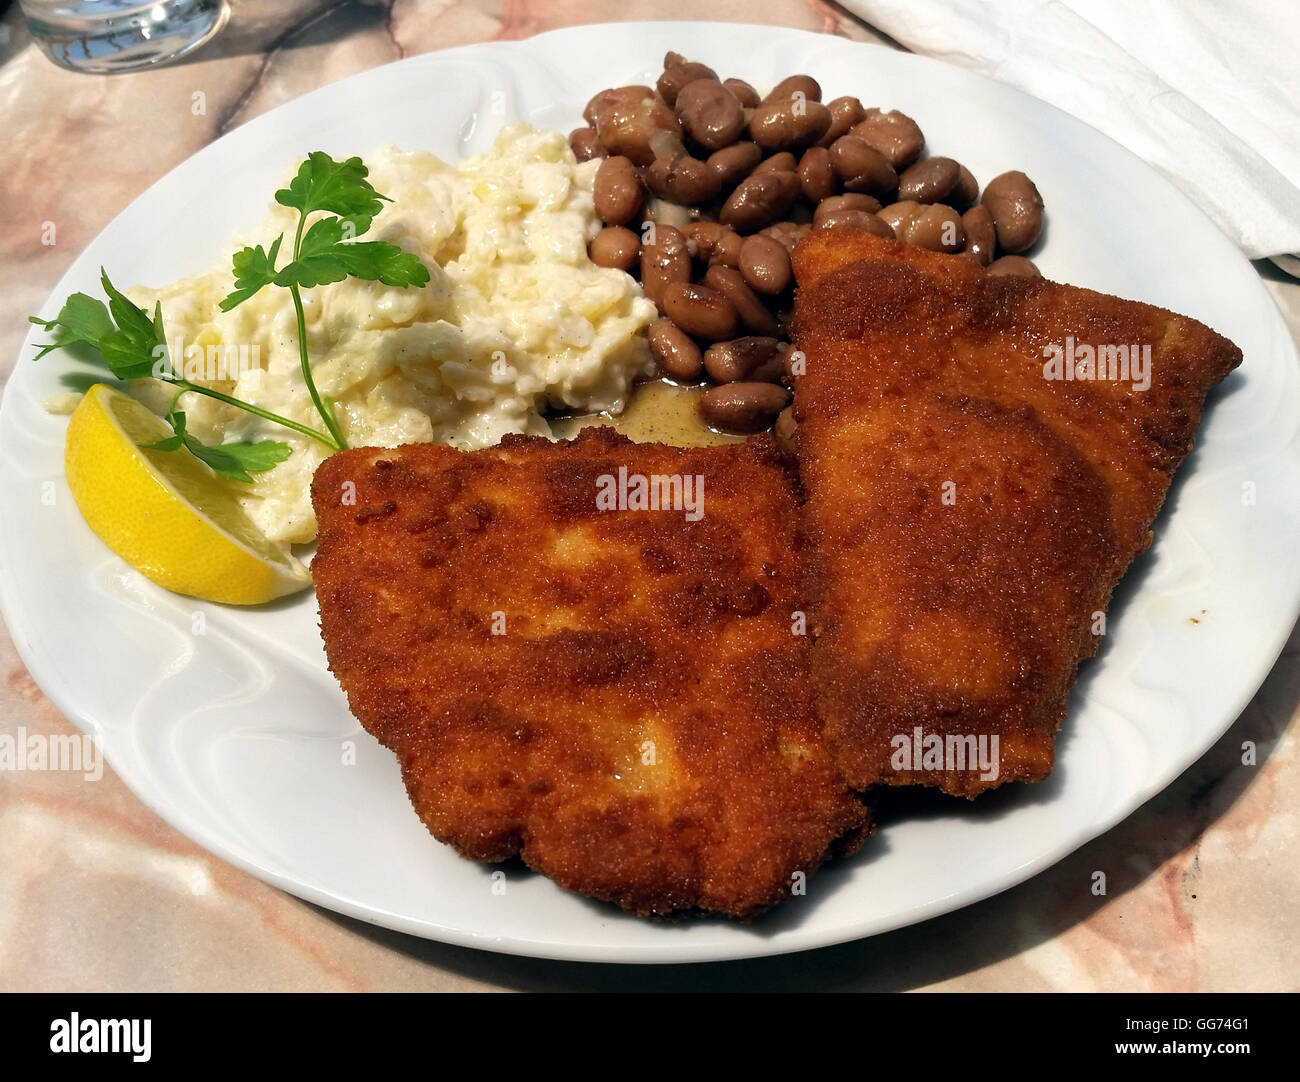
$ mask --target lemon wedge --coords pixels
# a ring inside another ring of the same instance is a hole
[[[114,553],[148,578],[171,591],[211,601],[239,605],[259,604],[304,589],[311,584],[310,572],[284,547],[265,539],[239,505],[229,483],[188,453],[151,450],[143,446],[173,435],[169,426],[141,403],[103,384],[96,384],[86,394],[69,419],[65,450],[66,476],[75,502],[88,525]]]

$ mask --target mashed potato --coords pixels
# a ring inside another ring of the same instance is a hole
[[[365,158],[375,189],[391,199],[363,239],[390,241],[419,256],[432,273],[427,287],[402,289],[352,279],[303,291],[308,349],[317,388],[334,400],[342,428],[352,446],[438,441],[469,449],[492,445],[510,431],[549,435],[541,410],[549,406],[582,411],[621,411],[633,380],[651,368],[644,330],[657,313],[629,275],[591,265],[585,248],[599,228],[591,193],[598,161],[577,164],[563,135],[520,125],[503,130],[490,153],[453,167],[430,155],[387,148]],[[315,428],[323,428],[301,377],[294,311],[288,290],[271,286],[226,314],[217,305],[234,285],[229,262],[161,289],[134,288],[131,299],[149,310],[160,299],[174,364],[182,364],[175,345],[238,349],[257,367],[233,380],[197,380]],[[273,541],[306,542],[316,534],[308,487],[317,464],[331,452],[321,444],[224,404],[191,393],[182,399],[190,431],[206,442],[273,438],[293,446],[290,459],[256,478],[242,501],[253,520]],[[297,212],[278,206],[258,231],[236,242],[267,245],[282,232],[291,246]],[[141,397],[161,412],[170,401],[168,387],[142,380]]]

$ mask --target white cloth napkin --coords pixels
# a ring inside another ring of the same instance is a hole
[[[845,7],[907,48],[1008,82],[1093,125],[1150,163],[1195,201],[1251,259],[1300,253],[1300,7],[1295,0],[1240,0],[1219,4],[1185,0],[841,0]],[[1300,263],[1279,259],[1293,274]]]

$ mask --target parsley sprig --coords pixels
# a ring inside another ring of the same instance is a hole
[[[313,403],[340,450],[347,446],[330,402],[323,399],[314,384],[307,353],[305,320],[300,289],[339,281],[349,276],[397,287],[424,286],[430,274],[418,258],[389,243],[353,240],[366,232],[388,198],[378,194],[367,179],[368,169],[357,156],[338,163],[319,150],[308,155],[288,188],[275,192],[276,203],[299,210],[291,261],[277,271],[275,266],[283,236],[277,237],[267,252],[260,246],[246,247],[233,257],[236,289],[219,304],[223,311],[231,310],[270,284],[289,288],[296,315],[302,375]],[[303,233],[309,217],[320,211],[337,216],[318,219]]]
[[[194,383],[176,375],[168,353],[160,304],[156,304],[152,318],[117,289],[101,267],[101,282],[109,304],[81,292],[70,295],[54,320],[30,317],[31,322],[55,333],[56,340],[39,348],[37,360],[54,350],[84,343],[94,347],[111,375],[120,380],[154,377],[177,388],[177,395],[189,391],[236,406],[326,443],[326,434],[209,387]],[[251,473],[265,470],[288,457],[292,449],[281,441],[237,442],[210,447],[185,430],[184,414],[175,409],[175,398],[166,419],[175,434],[151,446],[159,450],[188,450],[221,476],[249,483]]]
[[[299,212],[290,261],[276,268],[284,235],[278,236],[266,250],[260,245],[243,248],[232,257],[236,288],[219,303],[223,311],[231,310],[269,285],[289,288],[295,310],[301,371],[310,397],[326,428],[323,432],[177,375],[168,357],[160,303],[156,303],[152,317],[114,287],[101,268],[101,281],[109,304],[83,293],[71,294],[54,320],[30,319],[56,335],[55,342],[42,346],[36,360],[53,350],[83,342],[96,348],[112,375],[123,380],[152,377],[178,388],[166,418],[174,434],[152,446],[160,451],[187,450],[223,476],[248,483],[250,475],[270,468],[290,455],[289,445],[277,441],[239,442],[208,446],[186,431],[185,413],[176,408],[181,393],[192,392],[221,401],[290,429],[338,451],[348,447],[330,400],[316,389],[308,355],[301,290],[353,277],[399,287],[426,285],[430,271],[415,256],[390,243],[355,240],[367,232],[388,198],[377,193],[367,179],[368,169],[357,156],[338,163],[323,152],[311,152],[288,187],[275,192],[276,202]],[[323,212],[334,216],[315,219],[308,227],[309,217]]]

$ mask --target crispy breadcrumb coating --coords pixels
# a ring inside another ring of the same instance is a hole
[[[706,911],[747,919],[785,898],[833,850],[854,849],[868,831],[866,810],[832,766],[812,710],[807,636],[802,634],[796,487],[791,472],[767,436],[742,445],[685,449],[631,442],[604,427],[586,430],[570,443],[509,435],[499,447],[467,453],[435,444],[340,452],[321,465],[312,488],[321,537],[313,568],[328,659],[362,725],[396,753],[415,810],[433,834],[470,859],[494,862],[517,856],[564,887],[646,916]],[[631,475],[702,478],[700,513],[693,522],[685,510],[600,510],[597,490],[622,467]]]
[[[1004,782],[1046,778],[1078,663],[1097,652],[1099,619],[1130,562],[1143,551],[1175,470],[1190,450],[1207,391],[1241,362],[1239,349],[1203,325],[1162,309],[1040,279],[989,276],[969,261],[849,230],[813,230],[794,252],[797,292],[794,345],[805,353],[804,374],[795,377],[796,448],[806,499],[807,592],[812,608],[815,697],[838,763],[852,785],[925,784],[968,797]],[[1074,345],[1152,347],[1147,390],[1130,363],[1128,379],[1047,379],[1050,346]],[[999,738],[998,776],[907,761],[900,748],[918,730],[944,738]]]

